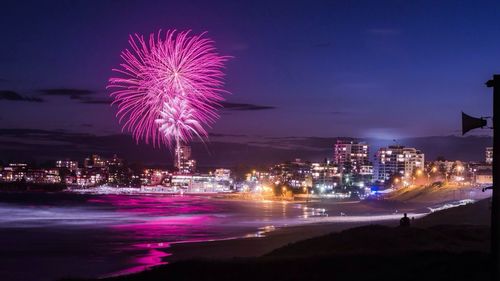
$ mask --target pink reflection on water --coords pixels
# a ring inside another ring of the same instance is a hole
[[[111,274],[110,276],[134,273],[159,265],[166,264],[164,258],[171,255],[166,250],[172,242],[180,241],[187,242],[208,241],[211,237],[210,227],[220,221],[222,217],[214,214],[220,210],[213,203],[203,198],[191,197],[153,196],[139,196],[107,195],[102,197],[90,199],[91,203],[100,203],[112,206],[115,212],[125,213],[125,219],[117,224],[110,225],[109,228],[120,237],[133,242],[121,248],[127,252],[140,253],[131,255],[129,268]]]
[[[115,207],[117,211],[122,211],[155,215],[163,214],[168,210],[169,215],[178,214],[201,213],[212,213],[218,211],[214,204],[210,204],[207,199],[194,196],[143,196],[106,195],[102,197],[89,199],[88,202],[93,203],[103,203]]]
[[[150,268],[154,266],[163,265],[169,263],[164,261],[164,258],[172,255],[160,249],[168,248],[170,245],[167,243],[160,242],[160,243],[137,244],[133,246],[146,251],[144,255],[140,256],[134,258],[133,263],[136,265],[102,277],[109,277],[122,275],[126,275],[139,272]]]

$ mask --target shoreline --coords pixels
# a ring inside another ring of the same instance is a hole
[[[168,266],[169,264],[181,261],[198,260],[226,260],[242,258],[253,258],[262,256],[291,243],[309,239],[362,226],[375,225],[380,225],[392,227],[398,226],[402,213],[394,213],[394,214],[374,216],[336,216],[319,218],[315,221],[304,222],[299,224],[279,226],[268,229],[258,228],[255,232],[240,236],[196,241],[178,241],[169,243],[165,247],[154,249],[162,252],[161,263],[153,266],[145,267],[141,270],[133,272],[125,272],[126,270],[116,273],[108,274],[99,278],[120,277],[132,274],[138,274],[159,267]],[[434,212],[430,210],[426,213],[409,213],[408,216],[417,219],[413,222],[418,228],[422,219],[432,214],[439,213],[462,206],[462,204],[458,204],[445,209]],[[352,202],[342,202],[345,203],[354,203]]]
[[[391,226],[397,225],[397,220],[383,220],[372,223],[364,222],[338,222],[326,221],[279,227],[263,236],[248,236],[202,241],[195,241],[177,242],[171,243],[169,247],[164,249],[171,254],[165,257],[164,261],[168,263],[187,260],[200,259],[208,259],[213,260],[252,257],[257,257],[268,253],[273,250],[294,242],[319,236],[325,235],[332,232],[336,232],[364,225],[377,224]]]

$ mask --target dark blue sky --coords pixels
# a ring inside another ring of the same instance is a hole
[[[223,110],[220,119],[211,131],[215,133],[275,136],[343,136],[389,138],[458,134],[460,110],[476,115],[491,115],[491,92],[482,84],[494,73],[500,73],[500,1],[398,1],[97,1],[3,1],[0,6],[0,90],[4,90],[0,106],[0,128],[33,128],[107,134],[119,132],[113,108],[104,102],[107,98],[106,85],[112,69],[120,63],[119,53],[128,46],[127,38],[130,33],[148,34],[159,29],[191,29],[196,32],[208,31],[222,54],[234,56],[227,66],[227,89],[233,94],[227,97],[229,102],[251,104],[235,110]],[[276,107],[269,109],[255,110],[251,105]],[[77,94],[56,89],[78,89]]]

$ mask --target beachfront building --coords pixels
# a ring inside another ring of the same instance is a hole
[[[380,148],[375,155],[376,163],[375,161],[374,180],[383,183],[395,176],[403,178],[411,178],[416,170],[424,171],[424,154],[420,151],[414,148],[406,147],[398,145],[392,145],[392,146]]]
[[[311,169],[312,185],[313,189],[320,193],[328,193],[333,191],[340,186],[342,174],[339,171],[338,167],[329,160],[324,161],[326,162],[320,163],[311,163]]]
[[[302,190],[304,187],[309,188],[312,186],[311,169],[311,165],[309,162],[298,159],[294,159],[296,160],[278,164],[271,168],[269,178],[276,184],[286,185],[290,187],[295,190]]]
[[[171,182],[171,186],[183,191],[187,193],[206,193],[227,192],[231,190],[230,182],[221,180],[216,180],[215,175],[211,174],[206,174],[184,175],[178,174],[172,176]]]
[[[342,175],[342,181],[344,185],[350,186],[354,185],[363,186],[366,182],[371,182],[373,173],[373,166],[369,159],[369,146],[366,142],[361,142],[351,139],[338,139],[334,146],[333,162],[338,167],[339,171]]]

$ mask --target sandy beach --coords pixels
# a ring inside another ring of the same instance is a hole
[[[265,234],[261,237],[240,238],[224,240],[183,243],[174,243],[165,251],[172,254],[165,258],[165,261],[171,262],[194,259],[224,259],[242,257],[255,257],[263,255],[273,250],[291,243],[306,239],[340,231],[362,225],[366,225],[366,223],[330,223],[326,222],[306,225],[294,226],[280,228]],[[390,225],[393,226],[397,224],[396,220],[379,222],[378,224]]]

